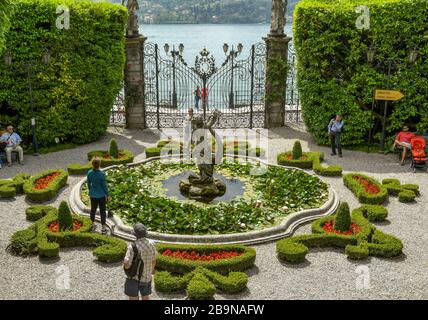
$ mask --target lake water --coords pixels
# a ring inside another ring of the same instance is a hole
[[[183,55],[185,60],[191,65],[193,65],[195,58],[201,50],[205,47],[213,54],[216,60],[217,64],[222,63],[225,59],[225,55],[223,51],[223,44],[228,43],[230,47],[239,43],[243,43],[244,49],[241,58],[249,57],[252,44],[262,42],[264,37],[269,33],[270,24],[240,24],[234,25],[230,24],[226,25],[218,24],[178,24],[171,25],[167,24],[161,25],[156,25],[140,25],[140,31],[144,36],[149,37],[147,41],[156,43],[160,46],[162,57],[164,53],[163,47],[166,42],[171,46],[176,44],[176,49],[180,43],[183,43],[185,48]],[[287,24],[286,29],[287,36],[292,36],[291,24]]]

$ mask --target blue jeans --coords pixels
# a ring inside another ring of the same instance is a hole
[[[196,96],[195,97],[195,108],[198,109],[199,109],[199,105],[200,97]]]

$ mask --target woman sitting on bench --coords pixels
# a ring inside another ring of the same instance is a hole
[[[399,146],[403,148],[401,160],[401,165],[404,166],[407,153],[407,150],[411,150],[411,143],[410,145],[411,139],[416,135],[411,132],[409,132],[409,128],[408,126],[404,126],[401,132],[399,132],[393,145],[393,149],[394,149]]]

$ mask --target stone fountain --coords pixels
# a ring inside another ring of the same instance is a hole
[[[199,174],[191,173],[188,178],[181,180],[179,184],[180,192],[188,198],[198,200],[204,202],[210,202],[215,198],[223,196],[226,192],[226,185],[222,180],[214,178],[214,170],[216,162],[221,160],[223,153],[223,149],[219,139],[212,127],[216,124],[220,117],[221,113],[216,109],[209,118],[205,121],[200,117],[196,117],[191,120],[192,136],[195,142],[194,147],[192,151],[192,155],[195,159],[199,170]],[[212,145],[209,133],[216,138],[217,146],[215,155],[212,154]]]

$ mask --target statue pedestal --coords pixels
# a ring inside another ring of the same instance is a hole
[[[287,79],[287,73],[282,74],[277,71],[284,63],[288,63],[288,44],[292,38],[282,35],[276,35],[274,34],[264,38],[267,46],[267,61],[266,74],[265,95],[266,93],[265,102],[265,128],[272,128],[284,126],[285,118],[285,99]]]
[[[218,197],[223,196],[226,192],[226,185],[219,179],[214,179],[214,181],[208,184],[201,184],[191,183],[188,179],[184,179],[180,181],[179,187],[182,194],[191,199],[200,200],[204,202],[206,201],[209,202]]]
[[[144,81],[144,44],[147,38],[141,35],[139,37],[126,37],[126,55],[125,78],[125,99],[127,116],[126,123],[127,128],[134,128],[145,129],[145,120]]]

